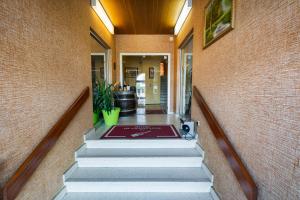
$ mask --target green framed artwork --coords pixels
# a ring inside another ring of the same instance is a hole
[[[204,38],[203,44],[203,48],[207,47],[224,35],[234,28],[234,6],[235,0],[211,0],[207,5],[205,8],[205,22],[203,38]]]

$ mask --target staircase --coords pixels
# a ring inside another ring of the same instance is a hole
[[[63,177],[65,187],[57,194],[54,200],[149,200],[216,200],[218,198],[212,188],[213,176],[202,162],[204,153],[195,140],[173,139],[151,140],[108,140],[86,139],[90,137],[85,136],[85,144],[78,149],[75,154],[76,161],[65,173]],[[93,134],[96,130],[91,130],[89,134]]]
[[[168,94],[168,79],[166,74],[165,76],[161,76],[160,79],[160,103],[163,108],[167,110]]]

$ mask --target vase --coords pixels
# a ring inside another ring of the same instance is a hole
[[[117,107],[113,109],[108,113],[107,111],[103,110],[102,111],[104,119],[106,126],[110,126],[117,125],[118,123],[119,116],[120,110],[120,109],[121,108]]]

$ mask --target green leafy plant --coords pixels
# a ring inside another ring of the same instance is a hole
[[[103,110],[110,114],[111,110],[115,109],[114,108],[113,88],[113,84],[109,84],[105,81],[97,81],[96,83],[94,101],[95,107],[97,112],[101,112]]]

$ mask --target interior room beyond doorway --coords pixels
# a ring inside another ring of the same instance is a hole
[[[153,55],[127,54],[123,54],[120,58],[121,68],[120,81],[123,86],[129,86],[135,88],[137,99],[137,114],[167,114],[169,107],[169,65],[169,55]]]

